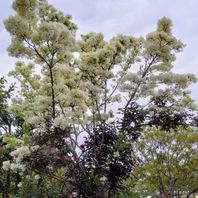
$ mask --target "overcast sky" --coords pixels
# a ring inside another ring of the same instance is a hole
[[[188,72],[196,74],[198,78],[198,48],[197,50],[198,42],[198,0],[48,0],[48,2],[52,4],[57,8],[66,14],[70,14],[73,16],[73,20],[79,27],[77,34],[78,35],[90,32],[102,32],[105,36],[108,39],[119,33],[136,36],[144,36],[155,29],[157,20],[164,16],[171,18],[173,22],[173,32],[177,38],[181,39],[186,45],[186,47],[182,53],[177,56],[177,61],[175,61],[175,70],[180,73],[184,73]],[[16,59],[8,57],[6,49],[8,48],[10,41],[9,35],[4,28],[3,21],[9,16],[13,14],[11,7],[13,0],[0,0],[0,76],[5,75],[14,68],[14,63]],[[197,88],[198,84],[191,86],[191,88],[193,97],[198,101],[198,93]]]

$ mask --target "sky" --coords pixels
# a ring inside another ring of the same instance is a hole
[[[174,71],[181,73],[194,73],[198,78],[198,52],[197,48],[198,42],[198,0],[48,0],[48,2],[66,14],[70,14],[73,16],[73,20],[78,26],[77,36],[90,32],[102,32],[105,36],[106,40],[117,34],[123,34],[135,36],[144,36],[148,33],[154,31],[156,27],[157,20],[164,16],[169,17],[173,22],[173,31],[174,35],[187,45],[186,46],[183,52],[177,55],[177,59],[174,64]],[[7,51],[10,41],[10,37],[4,28],[3,21],[14,13],[11,8],[13,0],[1,0],[0,3],[0,76],[6,76],[8,72],[14,68],[15,58],[9,57]],[[197,89],[198,85],[197,83],[190,87],[194,99],[198,102],[198,93]]]

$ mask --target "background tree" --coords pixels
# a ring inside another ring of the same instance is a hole
[[[14,87],[12,86],[10,86],[7,90],[5,87],[6,79],[3,77],[1,77],[0,80],[0,135],[2,135],[4,133],[12,133],[12,129],[11,128],[13,124],[13,119],[11,115],[8,111],[7,109],[8,105],[8,99],[10,99],[11,93],[12,92]]]
[[[10,143],[14,145],[13,136],[19,137],[19,135],[22,131],[22,129],[23,119],[10,113],[9,110],[9,105],[12,92],[13,93],[14,89],[14,85],[9,86],[11,87],[6,88],[6,83],[7,83],[6,79],[3,77],[1,78],[0,79],[0,174],[1,172],[0,181],[0,190],[2,194],[0,194],[3,198],[9,197],[9,195],[11,192],[16,190],[16,186],[18,182],[17,177],[18,179],[18,174],[12,174],[9,170],[7,171],[6,172],[3,168],[3,162],[9,160],[11,160],[11,156],[9,155],[13,148],[10,148],[6,147],[5,139],[11,139]],[[15,128],[15,133],[14,131]]]
[[[197,160],[197,141],[198,135],[197,130],[192,129],[188,128],[179,127],[175,130],[165,131],[160,129],[158,130],[146,129],[144,134],[142,134],[138,144],[138,150],[141,162],[139,167],[135,170],[134,175],[137,182],[135,187],[139,190],[149,192],[149,194],[154,196],[158,193],[160,193],[160,196],[175,197],[181,197],[185,195],[187,197],[192,192],[196,192],[197,188],[197,175],[198,167],[196,162]]]

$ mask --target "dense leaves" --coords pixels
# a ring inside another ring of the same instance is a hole
[[[197,147],[197,143],[198,135],[196,130],[188,128],[178,127],[176,129],[168,131],[160,130],[154,130],[148,129],[141,137],[138,144],[138,150],[141,161],[138,167],[135,169],[134,174],[136,178],[134,178],[137,188],[146,191],[153,196],[157,194],[161,197],[165,196],[172,197],[180,197],[183,195],[187,195],[197,189]]]
[[[132,148],[132,142],[128,138],[126,134],[119,131],[119,126],[117,126],[112,123],[108,126],[106,125],[102,127],[97,127],[94,131],[93,135],[85,140],[85,147],[83,151],[82,157],[84,166],[90,171],[94,171],[94,174],[99,175],[106,185],[106,189],[104,189],[109,191],[109,195],[114,194],[118,189],[122,187],[121,181],[129,176],[131,171],[135,164],[135,157]]]

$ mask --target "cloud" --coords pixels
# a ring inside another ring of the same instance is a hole
[[[17,59],[12,57],[8,57],[7,53],[6,52],[2,54],[0,54],[0,76],[5,76],[9,73],[8,72],[14,69],[15,63],[17,60]]]
[[[13,0],[7,0],[5,1],[0,1],[0,6],[1,10],[0,15],[0,29],[1,31],[4,27],[3,21],[9,16],[15,12],[12,10],[12,4]]]
[[[79,32],[82,33],[93,31],[99,31],[104,33],[108,37],[113,34],[118,33],[126,32],[127,26],[132,25],[136,18],[137,13],[141,14],[141,9],[147,7],[147,0],[138,1],[140,0],[122,0],[124,1],[116,0],[99,0],[94,1],[90,0],[84,1],[75,0],[77,1],[65,0],[64,3],[60,0],[49,0],[49,2],[57,7],[66,13],[72,14],[75,22],[79,25]]]
[[[8,32],[7,33],[5,29],[2,29],[0,32],[0,45],[1,43],[0,50],[0,54],[3,53],[5,53],[9,45],[11,38],[10,40],[10,36]]]

